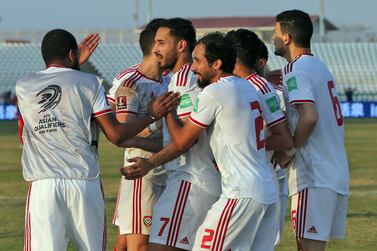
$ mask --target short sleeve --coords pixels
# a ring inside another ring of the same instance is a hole
[[[175,92],[180,92],[180,100],[179,104],[177,108],[177,116],[181,118],[184,117],[188,117],[192,111],[194,107],[195,102],[200,92],[200,90],[197,84],[197,78],[190,69],[186,76],[180,72],[171,79],[169,86],[169,90]],[[183,76],[179,75],[182,74]]]
[[[220,105],[214,97],[210,94],[204,91],[202,92],[201,92],[196,100],[194,108],[189,118],[190,121],[196,125],[203,128],[207,128],[213,121],[222,109]]]
[[[101,83],[93,102],[92,116],[94,117],[98,117],[105,114],[110,113],[112,112],[111,108],[108,103],[105,92],[104,88]]]
[[[286,86],[286,90],[288,91],[289,105],[292,105],[300,103],[315,103],[314,92],[313,87],[311,81],[309,77],[304,74],[306,73],[295,71],[290,72],[292,73],[287,74],[284,78],[284,83]]]
[[[117,90],[115,96],[115,102],[116,112],[117,114],[122,113],[129,113],[137,115],[138,113],[139,107],[140,105],[139,100],[139,96],[135,88],[126,87],[121,85]]]
[[[267,127],[270,127],[279,123],[285,120],[286,118],[280,107],[279,100],[279,98],[276,93],[274,89],[271,86],[271,92],[269,92],[261,96],[261,106],[263,117],[265,121]]]
[[[113,85],[112,86],[109,90],[107,94],[107,98],[109,102],[114,103],[115,103],[115,95],[117,90],[121,84],[121,80],[120,82],[119,80],[115,78],[113,81]]]

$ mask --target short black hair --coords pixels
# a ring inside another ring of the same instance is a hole
[[[182,39],[186,41],[188,45],[189,52],[192,53],[196,43],[196,32],[195,28],[190,20],[177,17],[169,19],[162,23],[160,27],[164,27],[169,29],[170,30],[170,34],[179,39]]]
[[[62,60],[66,58],[70,50],[78,51],[78,47],[77,42],[74,36],[69,32],[65,30],[61,29],[55,29],[48,32],[44,37],[42,41],[41,49],[43,58],[46,64],[49,64],[53,60]]]
[[[298,46],[304,48],[310,48],[310,42],[313,32],[313,25],[310,16],[306,13],[300,10],[293,9],[295,10],[288,10],[281,13],[276,16],[276,22],[279,22],[281,27],[282,32],[287,33],[292,36],[294,43]]]
[[[235,49],[232,45],[232,42],[221,33],[219,32],[214,32],[206,35],[199,40],[197,44],[203,44],[205,47],[205,56],[207,60],[211,65],[215,60],[219,59],[223,62],[220,68],[224,73],[232,74],[236,61],[236,53]]]
[[[139,44],[142,51],[143,55],[149,55],[151,54],[154,42],[155,35],[157,31],[160,26],[166,19],[160,18],[156,18],[149,22],[146,26],[143,31],[141,31],[139,39]]]
[[[260,58],[264,58],[268,59],[268,52],[267,48],[263,42],[258,36],[257,34],[249,30],[245,29],[237,29],[239,30],[234,30],[227,33],[226,37],[230,40],[235,48],[237,55],[238,60],[247,67],[255,69],[257,62]]]

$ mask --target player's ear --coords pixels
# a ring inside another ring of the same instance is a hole
[[[291,39],[293,39],[291,35],[287,33],[284,33],[282,37],[282,38],[284,45],[289,45],[293,40]]]
[[[222,63],[221,59],[216,59],[212,64],[213,69],[217,70],[221,70],[220,69],[222,65]]]
[[[184,52],[186,50],[187,46],[187,41],[182,39],[183,40],[180,40],[177,44],[177,48],[178,52]]]
[[[69,49],[68,55],[68,59],[71,63],[75,62],[76,58],[77,54],[76,56],[76,51],[72,49],[70,51]]]

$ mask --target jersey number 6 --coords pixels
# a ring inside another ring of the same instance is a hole
[[[343,124],[343,117],[342,115],[340,103],[338,97],[335,95],[334,97],[333,90],[335,88],[334,83],[333,81],[328,81],[328,88],[330,96],[332,101],[334,113],[337,123],[338,126],[342,126]]]

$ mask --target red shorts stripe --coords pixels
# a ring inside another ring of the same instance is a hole
[[[30,199],[32,186],[32,182],[30,182],[29,185],[27,196],[27,202],[26,213],[25,226],[25,230],[24,247],[24,251],[28,251],[31,250],[31,233],[30,214],[30,210],[29,212],[30,204]]]
[[[227,219],[229,210],[230,209],[232,204],[232,200],[230,199],[229,198],[223,210],[218,223],[217,225],[214,242],[212,248],[212,250],[216,251],[219,250],[220,242],[221,242],[222,234],[226,219]]]
[[[234,209],[236,205],[237,200],[236,199],[232,199],[232,202],[230,207],[229,214],[226,220],[225,227],[223,234],[220,240],[221,240],[220,243],[219,250],[223,250],[223,247],[227,231],[227,229],[228,229],[232,214]]]
[[[188,197],[190,189],[191,189],[191,183],[189,182],[187,182],[187,188],[185,192],[183,200],[184,202],[183,206],[182,211],[178,220],[178,228],[176,232],[176,235],[174,241],[174,246],[176,245],[180,229],[181,225],[182,219],[184,212]]]
[[[183,180],[180,185],[180,187],[176,201],[175,206],[173,212],[173,214],[170,222],[169,231],[168,233],[166,245],[169,245],[170,239],[172,237],[173,223],[176,213],[179,202],[183,191],[183,184],[184,186]]]

